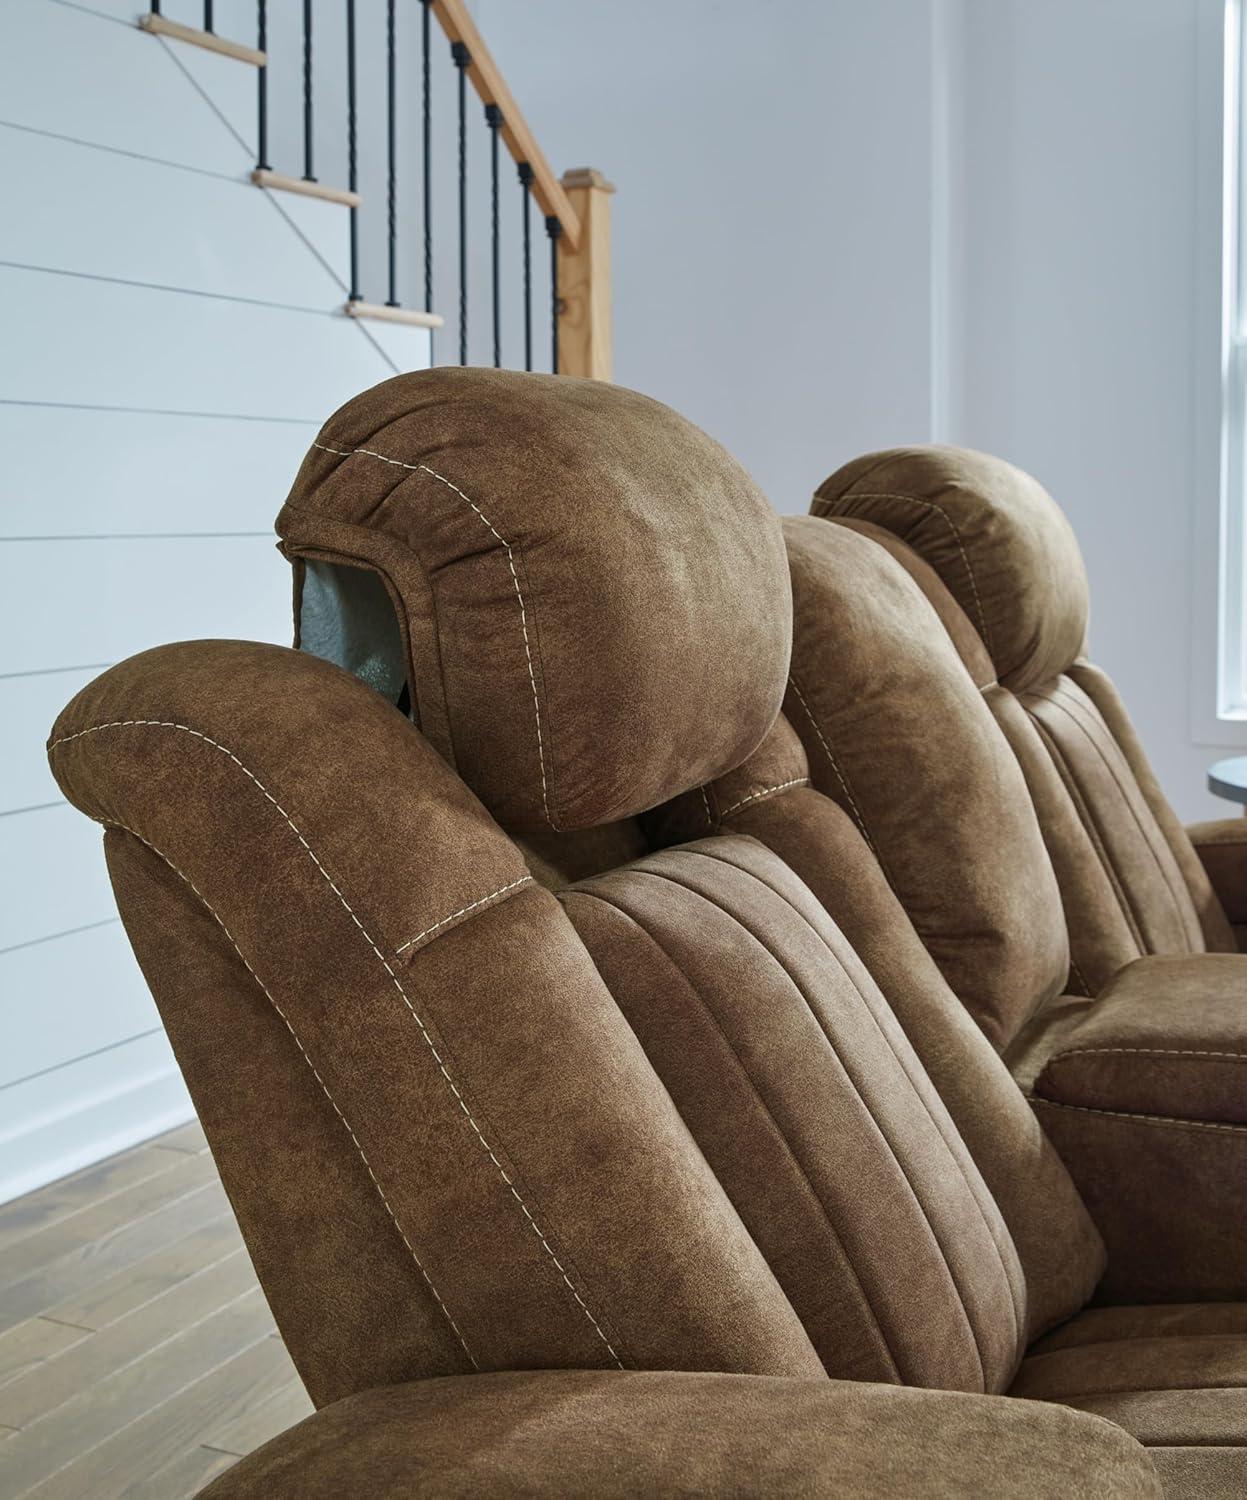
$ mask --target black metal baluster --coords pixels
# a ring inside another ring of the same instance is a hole
[[[557,216],[548,216],[545,221],[547,231],[550,241],[551,318],[552,322],[551,344],[552,352],[552,373],[559,374],[559,319],[560,303],[558,291],[558,241],[562,233],[562,228]]]
[[[268,158],[267,61],[257,69],[257,170],[271,170]],[[257,49],[267,57],[267,0],[257,0]]]
[[[432,312],[433,300],[432,184],[431,167],[431,97],[430,40],[431,0],[423,0],[422,29],[422,134],[423,156],[423,221],[424,243],[424,311]],[[434,336],[430,331],[430,350]]]
[[[397,307],[397,253],[396,135],[396,0],[387,0],[387,204],[388,226],[388,287],[387,306]]]
[[[303,104],[304,126],[304,166],[303,181],[316,182],[313,168],[313,96],[312,73],[312,0],[304,0],[303,7]]]
[[[499,178],[499,132],[503,122],[502,112],[497,105],[492,103],[485,106],[485,118],[491,132],[491,234],[492,256],[493,342],[493,363],[495,368],[501,367],[501,320],[500,253]]]
[[[203,27],[204,31],[210,34],[214,33],[214,7],[213,0],[204,0],[203,10],[204,14]]]
[[[348,188],[353,194],[358,191],[356,29],[355,0],[346,0],[347,47],[348,174]],[[359,274],[358,209],[353,203],[349,210],[350,301],[360,301]]]
[[[523,298],[525,370],[532,371],[532,280],[530,210],[531,202],[530,187],[534,175],[530,163],[523,162],[518,164],[518,173],[522,196],[523,268]]]
[[[470,62],[469,49],[461,42],[454,42],[451,49],[452,58],[459,72],[458,87],[459,139],[458,145],[459,187],[459,361],[461,365],[467,365],[468,337],[468,305],[467,202],[466,70]]]

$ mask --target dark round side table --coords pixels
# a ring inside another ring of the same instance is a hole
[[[1243,805],[1247,814],[1247,756],[1236,756],[1218,761],[1209,768],[1207,775],[1208,788],[1214,795]]]

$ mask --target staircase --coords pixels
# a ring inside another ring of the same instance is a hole
[[[468,237],[458,242],[456,88],[471,86],[496,107],[504,84],[460,5],[408,0],[397,6],[400,176],[386,170],[385,101],[370,84],[386,46],[387,0],[317,0],[314,62],[318,193],[302,182],[302,6],[270,3],[267,67],[256,67],[255,0],[161,6],[155,19],[118,0],[8,0],[0,17],[0,153],[11,210],[0,219],[0,290],[7,313],[0,373],[0,437],[5,453],[0,545],[0,1202],[191,1117],[191,1105],[119,924],[92,828],[66,808],[47,772],[43,744],[56,709],[102,666],[160,640],[223,636],[290,642],[289,571],[274,549],[271,521],[320,422],[350,395],[394,374],[465,355],[526,363],[518,228],[529,185],[508,177],[501,258],[489,203],[491,149],[537,151],[508,92],[510,125],[487,124],[473,108]],[[541,193],[557,188],[571,232],[554,236],[556,289],[534,253],[526,272],[534,300],[532,349],[546,369],[555,338],[562,372],[609,373],[604,183],[590,172],[561,185],[545,166]],[[453,210],[436,239],[435,291],[450,317],[427,305],[420,172],[420,32],[428,16],[477,51],[447,79],[446,38],[438,35],[434,211]],[[347,172],[345,47],[330,34],[355,12],[359,69],[355,205]],[[270,171],[301,186],[255,185],[260,80],[266,85]],[[457,322],[466,287],[473,317],[471,341]],[[388,175],[403,189],[388,214]],[[539,214],[532,241],[547,244]]]

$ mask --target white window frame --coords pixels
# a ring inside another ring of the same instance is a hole
[[[1190,743],[1194,746],[1247,752],[1247,648],[1243,628],[1247,589],[1247,348],[1237,340],[1240,326],[1247,334],[1247,279],[1240,292],[1238,269],[1240,243],[1247,252],[1247,164],[1240,149],[1247,113],[1239,104],[1247,0],[1193,0],[1196,37],[1195,201],[1193,286],[1194,426],[1190,490],[1177,502],[1189,504],[1192,516],[1189,714]],[[1243,180],[1242,237],[1240,233],[1240,174]]]
[[[1224,189],[1222,263],[1222,384],[1221,505],[1216,714],[1222,722],[1247,724],[1247,153],[1244,149],[1244,84],[1247,78],[1242,0],[1227,0],[1224,19],[1223,173]]]

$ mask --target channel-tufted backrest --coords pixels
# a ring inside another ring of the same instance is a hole
[[[701,848],[720,836],[730,846],[753,841],[780,858],[789,877],[801,880],[863,965],[908,1038],[992,1196],[1016,1249],[1026,1288],[1024,1323],[1028,1340],[1071,1316],[1089,1298],[1104,1268],[1104,1246],[1068,1174],[1003,1061],[946,982],[909,919],[858,824],[840,804],[817,789],[805,745],[783,715],[761,746],[740,768],[669,803],[643,819],[647,834],[660,846],[697,839]]]
[[[164,647],[116,666],[79,694],[57,721],[49,754],[65,794],[100,823],[123,919],[166,1023],[283,1334],[316,1401],[418,1375],[511,1368],[618,1366],[873,1379],[968,1390],[1006,1390],[1028,1337],[1083,1301],[1098,1273],[1099,1241],[1017,1090],[933,971],[860,837],[827,799],[799,786],[809,771],[778,714],[788,676],[791,620],[787,558],[777,516],[734,460],[667,410],[615,387],[494,372],[437,370],[387,383],[329,419],[278,522],[299,577],[300,651],[228,641]],[[801,869],[809,840],[844,855],[855,948],[836,921],[838,879],[812,890]],[[796,811],[794,837],[767,834],[774,792]],[[928,963],[910,980],[897,952]]]
[[[1023,772],[1060,889],[1070,947],[1068,992],[1093,996],[1126,963],[1141,955],[1233,949],[1234,939],[1189,838],[1161,792],[1112,682],[1086,658],[1088,587],[1077,543],[1065,517],[1037,481],[1001,460],[955,447],[919,447],[870,454],[840,469],[819,487],[812,506],[813,515],[870,535],[904,566],[935,609]],[[962,733],[949,707],[929,720],[931,755],[938,756],[946,735]],[[1009,835],[1013,877],[1031,866],[1033,853]],[[965,807],[936,809],[940,837],[965,815]],[[798,644],[794,674],[819,674],[807,649]],[[997,850],[983,850],[993,871],[1002,870]],[[822,627],[834,640],[837,626],[826,617]],[[932,649],[925,638],[914,651]]]

